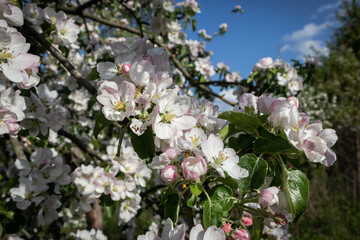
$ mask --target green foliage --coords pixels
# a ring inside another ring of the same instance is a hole
[[[268,165],[266,161],[260,158],[253,154],[246,154],[239,159],[239,166],[249,171],[249,176],[245,178],[238,180],[239,188],[240,191],[245,194],[247,192],[253,189],[258,189],[265,181],[266,174]]]
[[[244,113],[240,112],[236,112],[229,111],[221,113],[218,117],[227,120],[231,123],[233,123],[238,130],[241,131],[245,132],[254,136],[258,136],[259,135],[258,131],[258,127],[262,125],[260,121],[257,117]]]
[[[305,211],[307,207],[307,203],[309,188],[309,183],[307,178],[305,174],[298,170],[288,170],[287,173],[283,172],[283,190],[287,198],[288,203],[290,204],[291,212],[293,217],[293,221],[296,223]]]
[[[156,155],[155,149],[154,138],[153,132],[151,127],[149,126],[143,134],[139,136],[135,134],[132,132],[130,133],[130,137],[132,145],[135,151],[141,159],[145,159],[147,163],[151,162],[152,158]]]
[[[176,226],[180,209],[180,197],[178,193],[172,192],[174,193],[172,193],[168,195],[165,203],[164,215],[164,219],[170,218]]]
[[[97,115],[96,117],[94,130],[93,135],[96,139],[98,135],[104,128],[105,128],[109,126],[111,123],[111,121],[105,118],[104,114],[100,111]]]
[[[264,128],[263,127],[259,127],[258,129],[260,136],[254,143],[253,147],[254,153],[260,154],[261,153],[275,153],[282,152],[282,151],[294,149],[294,148],[288,141],[288,140],[280,136],[278,136],[268,131]]]

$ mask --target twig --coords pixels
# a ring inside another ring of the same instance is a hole
[[[67,12],[67,13],[76,15],[77,14],[81,15],[83,10],[90,7],[95,4],[102,1],[103,0],[91,0],[83,4],[76,7],[66,7],[64,6],[60,7],[60,9]]]
[[[128,32],[135,34],[139,36],[145,36],[153,43],[163,48],[169,55],[170,59],[173,63],[182,73],[189,82],[192,86],[196,80],[192,77],[190,73],[185,69],[175,55],[174,56],[164,43],[152,36],[150,36],[146,34],[142,34],[140,30],[133,28],[133,27],[107,20],[93,14],[87,13],[88,12],[83,12],[83,17],[88,18],[100,23],[101,23],[110,27],[121,29]],[[207,87],[203,85],[196,85],[197,88],[203,92],[220,99],[226,103],[232,106],[235,106],[236,104],[225,99],[224,98]],[[60,8],[64,11],[70,14],[71,14],[71,12],[67,12],[67,8]]]
[[[65,137],[69,139],[75,144],[83,151],[88,153],[93,156],[101,160],[102,158],[102,154],[93,149],[92,149],[88,146],[84,144],[82,140],[73,135],[62,129],[58,131],[58,134]]]
[[[97,92],[96,88],[75,68],[73,64],[64,57],[61,52],[54,47],[51,43],[44,38],[44,37],[34,30],[28,22],[24,22],[24,26],[26,29],[30,34],[29,35],[37,42],[52,54],[71,74],[77,81],[77,82],[90,92],[91,94],[95,95]]]
[[[144,36],[142,28],[142,23],[141,18],[137,17],[134,11],[130,9],[121,1],[119,3],[131,14],[136,21],[139,27],[140,32],[140,36],[142,37]]]
[[[26,155],[24,153],[21,145],[18,139],[16,138],[10,137],[10,140],[12,145],[14,149],[15,154],[18,159],[26,159]]]
[[[238,82],[234,82],[218,81],[211,81],[207,82],[195,82],[192,84],[193,86],[202,85],[226,85],[224,86],[233,85],[242,85]]]

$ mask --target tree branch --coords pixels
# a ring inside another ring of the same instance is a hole
[[[71,74],[77,81],[77,82],[90,92],[91,94],[95,95],[97,92],[96,88],[74,67],[72,63],[65,58],[60,51],[55,48],[51,43],[44,38],[44,37],[34,30],[28,22],[24,22],[24,26],[29,33],[30,36],[37,42],[52,54]]]
[[[101,160],[102,160],[102,154],[93,149],[92,149],[88,146],[84,144],[82,140],[73,135],[66,131],[62,129],[58,131],[58,134],[65,137],[69,139],[75,144],[84,152],[88,153],[93,156]]]
[[[110,27],[116,28],[135,34],[139,36],[145,36],[153,43],[163,48],[169,55],[170,59],[173,63],[182,73],[192,86],[196,86],[199,90],[212,96],[220,99],[226,103],[232,106],[235,106],[236,104],[225,99],[221,96],[218,94],[214,92],[209,88],[203,85],[195,85],[194,82],[196,81],[191,75],[182,65],[176,57],[163,42],[157,39],[156,37],[150,36],[146,34],[142,34],[141,31],[130,26],[128,26],[124,24],[118,23],[108,20],[87,12],[83,12],[83,17],[91,19],[99,23],[106,25]],[[67,8],[61,8],[61,10],[62,10],[70,14],[71,14],[71,12],[67,12]]]
[[[26,156],[23,151],[22,146],[19,141],[18,138],[16,138],[10,137],[10,140],[12,145],[14,149],[15,154],[18,160],[19,159],[27,159]]]

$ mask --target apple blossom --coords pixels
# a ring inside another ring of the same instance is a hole
[[[224,171],[229,174],[230,177],[237,179],[244,178],[248,176],[248,171],[242,168],[237,165],[239,159],[234,150],[230,148],[224,148],[224,144],[220,137],[211,134],[208,139],[203,142],[201,146],[203,152],[208,162],[210,162],[213,167],[217,170],[221,177],[225,177]]]
[[[250,239],[249,235],[247,231],[243,229],[239,229],[235,230],[232,234],[233,235],[231,235],[234,240],[248,240]]]
[[[168,165],[163,168],[160,173],[161,180],[165,182],[166,183],[170,184],[175,182],[179,177],[177,173],[177,167],[175,166]]]
[[[185,158],[181,165],[183,170],[183,174],[186,180],[195,181],[201,178],[199,177],[207,173],[207,164],[204,158],[199,155],[194,156],[196,157],[191,157]]]

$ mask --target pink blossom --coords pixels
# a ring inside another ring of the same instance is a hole
[[[181,165],[183,169],[183,174],[186,180],[195,181],[199,179],[201,178],[199,177],[207,173],[207,164],[205,160],[202,156],[198,155],[194,156],[196,157],[189,157],[184,160]]]
[[[230,233],[232,229],[231,228],[231,224],[229,223],[225,223],[227,224],[223,224],[221,228],[222,229],[223,229],[225,233]]]
[[[175,182],[179,177],[177,173],[177,168],[178,167],[169,165],[169,166],[164,167],[161,171],[160,174],[161,179],[166,183],[170,184]]]
[[[252,219],[248,217],[243,217],[242,220],[241,220],[245,227],[250,227],[253,223]]]
[[[234,240],[249,240],[249,235],[247,231],[243,229],[238,229],[234,231],[232,235],[231,235]]]

